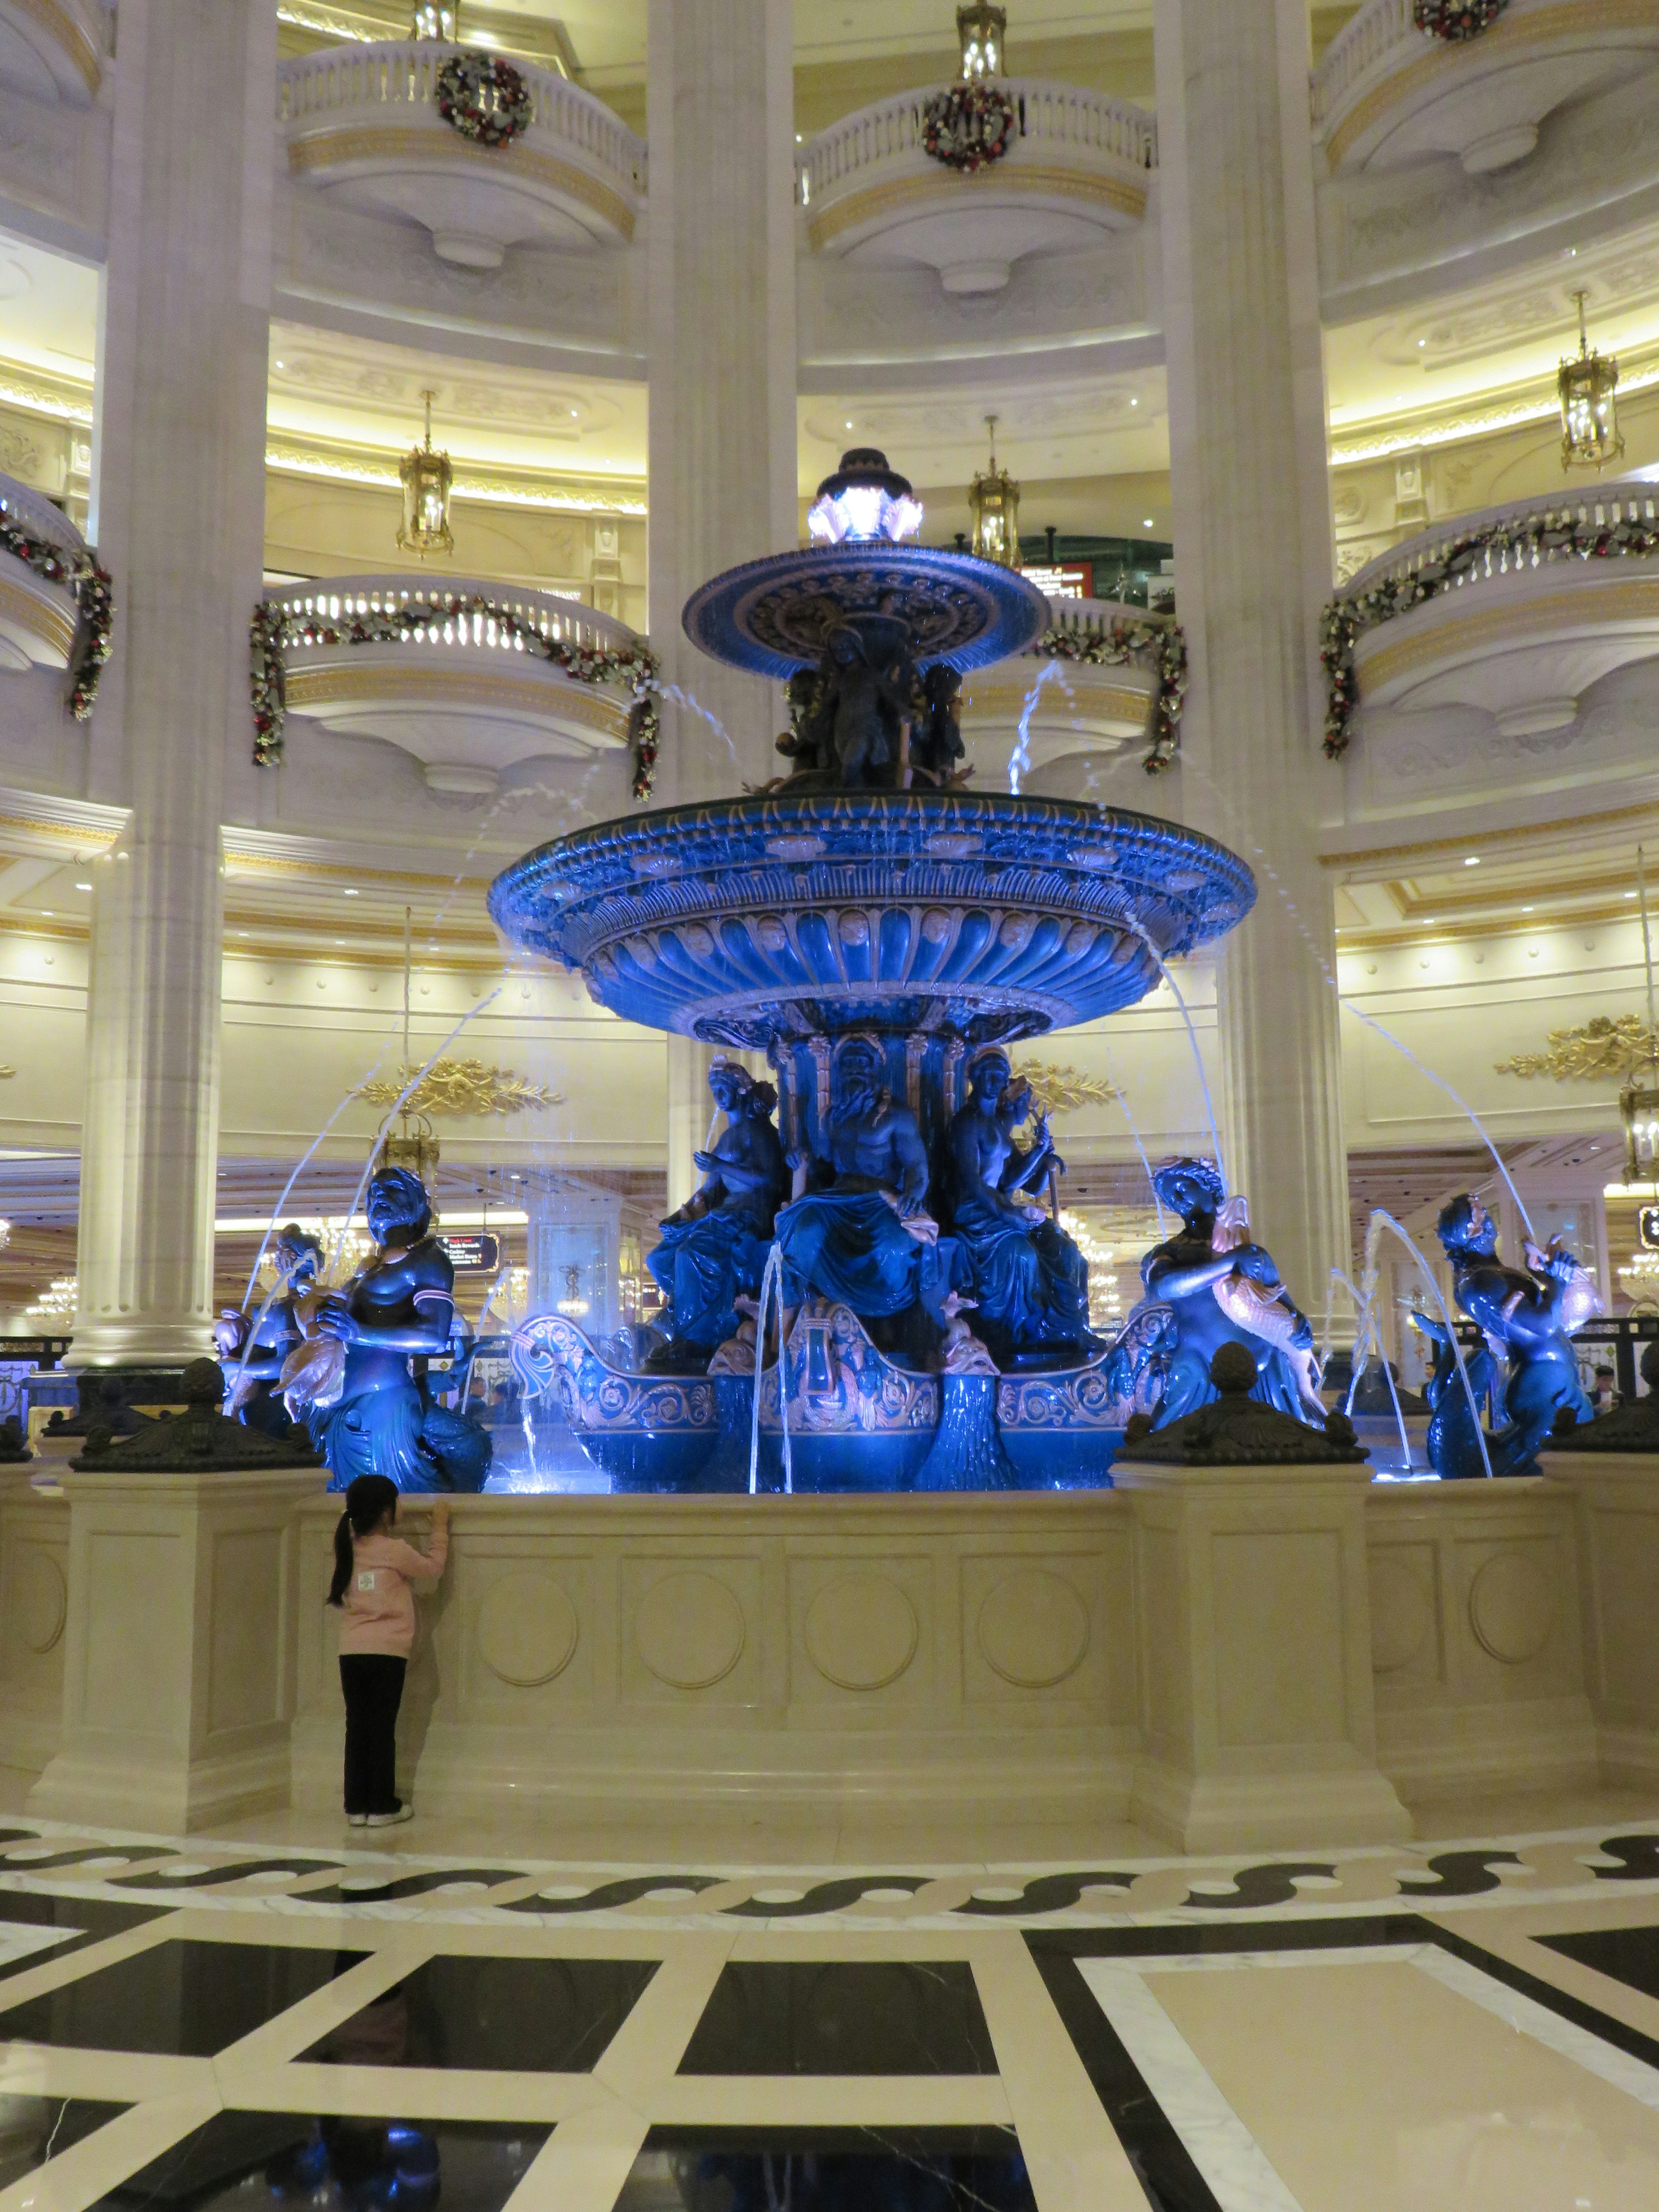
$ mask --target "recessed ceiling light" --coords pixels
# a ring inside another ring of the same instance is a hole
[[[77,890],[88,891],[93,890],[94,885],[90,881],[77,881],[74,886]]]
[[[346,940],[341,939],[337,939],[333,941],[337,946],[343,947],[346,944]]]
[[[343,895],[349,897],[353,897],[360,896],[360,892],[356,888],[346,888]]]
[[[41,913],[44,918],[55,918],[55,910],[50,909],[41,909]]]
[[[1523,905],[1520,910],[1524,914],[1528,914],[1532,913],[1534,909],[1532,905]]]
[[[1154,527],[1154,518],[1144,518],[1143,526],[1148,529]]]
[[[1131,396],[1129,403],[1132,407],[1137,407],[1139,404],[1138,398]]]
[[[250,933],[246,930],[239,930],[236,933],[239,939],[246,939],[250,936]]]
[[[1480,865],[1480,856],[1467,856],[1463,863],[1466,867],[1473,867]]]
[[[1426,339],[1420,338],[1417,341],[1417,344],[1419,349],[1426,348],[1427,342]]]
[[[1632,890],[1625,892],[1622,896],[1626,900],[1635,900],[1638,895],[1637,891]]]

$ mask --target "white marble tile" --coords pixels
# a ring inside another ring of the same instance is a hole
[[[0,1918],[0,1965],[6,1965],[52,1949],[83,1931],[69,1927],[45,1927],[35,1923],[7,1922]],[[3,2001],[3,1991],[0,1991],[0,2001]]]
[[[1659,2071],[1463,1960],[1433,1945],[1425,1945],[1413,1954],[1412,1963],[1430,1977],[1652,2109],[1659,2110]]]
[[[1224,2212],[1304,2212],[1303,2208],[1221,2093],[1139,1972],[1115,1962],[1099,1960],[1079,1960],[1079,1971]]]

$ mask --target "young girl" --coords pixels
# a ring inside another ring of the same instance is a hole
[[[340,1672],[345,1705],[344,1806],[349,1825],[380,1827],[410,1820],[413,1809],[396,1796],[394,1732],[416,1623],[410,1578],[436,1578],[443,1570],[447,1553],[449,1500],[441,1495],[434,1501],[430,1549],[424,1553],[392,1534],[400,1493],[388,1477],[370,1474],[352,1480],[335,1534],[335,1570],[327,1602],[343,1610],[340,1632]]]

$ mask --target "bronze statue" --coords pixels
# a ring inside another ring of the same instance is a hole
[[[709,1089],[728,1122],[712,1150],[693,1154],[704,1180],[689,1201],[662,1222],[663,1241],[649,1254],[647,1263],[669,1303],[662,1325],[672,1343],[669,1355],[657,1354],[655,1364],[706,1358],[736,1332],[739,1298],[758,1291],[778,1206],[787,1194],[788,1180],[781,1146],[771,1118],[778,1100],[771,1083],[755,1081],[739,1062],[716,1057],[708,1072]]]

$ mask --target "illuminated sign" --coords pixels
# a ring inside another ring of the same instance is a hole
[[[1089,599],[1093,597],[1093,563],[1087,562],[1057,565],[1023,564],[1021,574],[1048,598]]]
[[[438,1239],[457,1272],[495,1270],[500,1263],[500,1239],[492,1233],[460,1233],[439,1236]]]

